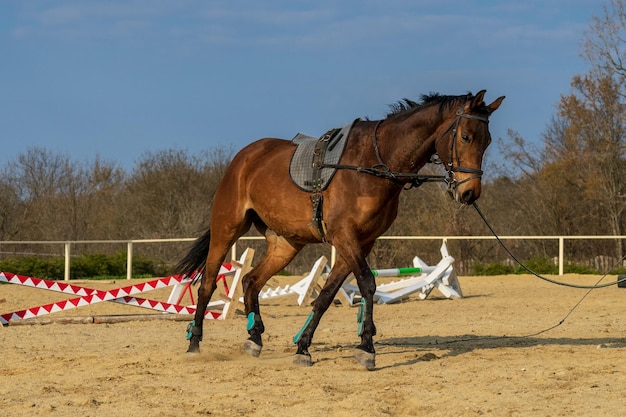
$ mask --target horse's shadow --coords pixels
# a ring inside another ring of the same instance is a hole
[[[626,348],[626,338],[612,338],[608,337],[590,338],[570,338],[566,337],[554,338],[541,338],[530,336],[493,336],[460,335],[456,336],[422,336],[387,338],[376,341],[377,355],[395,354],[402,353],[395,349],[386,349],[387,347],[406,348],[405,353],[416,352],[424,352],[409,360],[389,365],[378,369],[390,368],[411,365],[421,362],[461,355],[477,350],[509,348],[520,348],[555,345],[562,346],[596,346],[602,348]],[[448,351],[438,356],[429,351],[433,349]]]
[[[493,336],[459,335],[455,336],[423,336],[384,338],[375,343],[378,356],[414,353],[413,358],[385,366],[377,367],[377,370],[413,365],[420,362],[424,362],[462,355],[477,350],[482,350],[508,348],[524,348],[536,346],[547,346],[551,345],[566,346],[595,346],[601,348],[626,348],[626,338],[612,338],[608,337],[590,338],[541,338],[530,336]],[[317,351],[335,351],[340,347],[345,349],[345,346],[335,345],[318,346]],[[431,352],[435,349],[447,351],[439,356]],[[342,355],[346,360],[352,355]],[[327,358],[318,360],[321,362],[332,359]]]

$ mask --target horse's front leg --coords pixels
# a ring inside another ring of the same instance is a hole
[[[333,268],[325,283],[324,287],[320,292],[313,305],[313,310],[309,315],[301,330],[297,333],[293,340],[297,345],[297,351],[294,360],[294,364],[301,366],[310,366],[313,364],[311,356],[308,350],[311,344],[314,333],[323,315],[327,310],[333,301],[336,295],[350,271],[349,267],[339,258]]]
[[[363,269],[357,281],[362,298],[357,317],[358,327],[358,333],[361,338],[361,344],[355,348],[354,355],[357,362],[369,370],[375,369],[375,353],[373,337],[376,333],[376,329],[373,319],[373,308],[374,304],[373,299],[376,288],[375,278],[368,266],[367,269]]]
[[[354,356],[358,363],[369,370],[375,369],[375,352],[373,340],[376,330],[373,319],[374,294],[376,290],[376,284],[374,276],[365,258],[371,250],[375,242],[375,241],[361,247],[361,251],[354,251],[355,246],[343,246],[341,252],[346,258],[348,264],[352,266],[362,298],[358,314],[358,334],[361,338],[361,342],[354,351]],[[345,243],[350,244],[349,239]]]

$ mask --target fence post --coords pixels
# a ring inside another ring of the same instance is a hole
[[[564,273],[564,239],[563,237],[559,237],[559,276],[562,276]]]
[[[133,242],[128,240],[127,245],[127,280],[130,280],[132,277],[132,270],[133,250]]]
[[[64,245],[64,279],[65,281],[69,281],[70,277],[70,262],[71,248],[70,250],[71,243],[69,242],[65,242]]]

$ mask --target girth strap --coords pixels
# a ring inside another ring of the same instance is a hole
[[[326,226],[323,220],[323,196],[321,192],[317,193],[313,193],[310,198],[313,205],[312,217],[311,222],[309,226],[314,235],[323,242],[326,242],[325,238],[326,234]]]
[[[316,237],[325,242],[326,228],[323,218],[323,207],[322,182],[321,171],[324,166],[324,158],[331,139],[342,129],[331,129],[318,140],[315,145],[312,162],[313,171],[312,178],[312,184],[313,190],[310,198],[313,206],[313,210],[311,222],[309,226]]]

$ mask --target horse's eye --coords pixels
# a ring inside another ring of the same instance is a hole
[[[467,134],[463,134],[461,137],[461,138],[464,143],[468,143],[472,140],[471,139]]]

